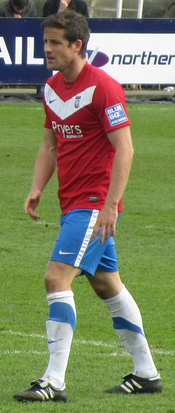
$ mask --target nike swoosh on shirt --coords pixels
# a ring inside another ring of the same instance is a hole
[[[57,99],[51,99],[53,100],[49,99],[49,102],[50,104],[56,100]]]
[[[61,249],[59,252],[60,255],[72,255],[73,254],[74,256],[74,253],[68,252],[63,252]]]

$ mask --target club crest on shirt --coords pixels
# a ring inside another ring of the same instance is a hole
[[[80,106],[81,95],[77,95],[75,98],[74,106],[77,110]]]

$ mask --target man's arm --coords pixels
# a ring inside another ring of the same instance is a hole
[[[43,141],[40,149],[38,153],[36,158],[34,170],[33,179],[31,190],[26,200],[24,205],[24,209],[25,213],[30,215],[31,218],[35,220],[40,219],[40,216],[34,212],[39,203],[40,198],[43,190],[53,174],[55,170],[56,166],[57,150],[56,139],[54,133],[52,129],[46,129],[45,127],[44,132]]]
[[[6,17],[4,7],[4,2],[0,2],[0,17]]]
[[[119,201],[122,197],[126,187],[131,167],[133,155],[133,148],[129,125],[128,126],[113,131],[107,134],[110,141],[113,145],[115,147],[116,151],[113,163],[111,178],[109,189],[106,198],[104,206],[100,212],[94,229],[92,239],[95,239],[98,231],[100,228],[100,237],[99,241],[102,245],[104,239],[108,240],[110,236],[114,236],[115,230],[118,214],[117,209]]]
[[[37,10],[34,2],[33,0],[30,2],[28,2],[28,7],[26,11],[26,13],[24,13],[24,16],[27,17],[37,17]]]

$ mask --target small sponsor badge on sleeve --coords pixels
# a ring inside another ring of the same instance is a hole
[[[125,111],[122,104],[120,103],[115,105],[114,105],[110,107],[105,110],[107,117],[111,126],[114,126],[122,123],[127,121],[128,119],[126,115]]]

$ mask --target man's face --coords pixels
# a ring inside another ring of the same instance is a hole
[[[44,32],[44,49],[47,62],[47,68],[50,70],[58,70],[62,72],[68,68],[69,68],[75,56],[76,43],[74,43],[70,45],[68,41],[64,37],[64,29],[50,28],[46,28]]]

